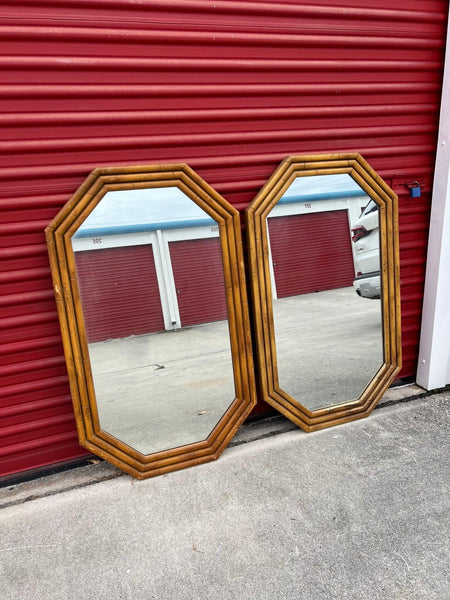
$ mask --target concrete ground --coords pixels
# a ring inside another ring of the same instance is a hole
[[[0,490],[0,577],[1,600],[192,600],[292,599],[297,600],[444,600],[450,597],[449,512],[449,457],[448,448],[450,391],[404,402],[382,404],[369,418],[310,434],[300,431],[282,417],[246,424],[238,433],[233,444],[214,462],[139,482],[103,462]]]
[[[89,349],[100,422],[103,429],[144,454],[205,440],[235,398],[227,321],[219,321],[176,330],[90,344]],[[354,400],[358,398],[382,364],[382,337],[380,301],[360,298],[351,287],[281,299],[274,302],[274,313],[279,379],[282,388],[311,410]]]
[[[235,398],[228,327],[226,320],[182,329],[91,344],[89,348],[100,421],[102,428],[144,454],[155,452],[206,439]]]
[[[360,298],[352,287],[348,287],[274,300],[274,324],[280,387],[311,411],[358,399],[383,362],[383,347],[380,300]]]

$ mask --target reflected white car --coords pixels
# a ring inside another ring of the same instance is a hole
[[[380,278],[379,271],[372,274],[368,274],[357,276],[354,281],[353,284],[354,289],[359,296],[365,298],[376,299],[380,299]]]
[[[355,256],[355,264],[357,275],[353,283],[353,287],[358,295],[365,298],[375,299],[380,298],[380,269],[379,246],[379,216],[378,205],[371,199],[352,228],[352,240],[354,244]]]

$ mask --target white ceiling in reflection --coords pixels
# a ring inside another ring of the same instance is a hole
[[[283,198],[288,198],[292,196],[298,196],[320,194],[352,192],[357,191],[366,194],[361,188],[353,179],[350,175],[345,173],[341,174],[319,175],[312,176],[297,177],[284,194]]]
[[[94,229],[112,227],[125,227],[135,225],[165,223],[175,220],[178,222],[210,219],[207,214],[184,193],[177,186],[176,187],[154,188],[108,191],[105,195],[79,228],[78,232],[88,229]]]

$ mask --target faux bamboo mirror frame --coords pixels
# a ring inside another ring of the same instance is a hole
[[[80,445],[132,475],[141,479],[216,459],[225,448],[256,402],[251,343],[239,214],[232,206],[185,164],[99,168],[92,173],[46,229],[46,237]],[[127,325],[130,315],[140,312],[141,294],[145,295],[145,324]],[[203,302],[210,312],[203,316],[203,309],[189,312],[189,307],[197,308]],[[213,280],[204,280],[211,271]]]
[[[263,399],[307,432],[368,416],[401,368],[399,266],[397,196],[358,153],[289,157],[284,160],[246,210],[246,215],[258,377]],[[371,283],[377,279],[378,293],[365,294],[357,266],[358,252],[367,250],[369,238],[377,247],[378,275],[373,271]],[[342,250],[331,243],[338,228],[338,221],[350,263],[350,272],[340,285],[334,281],[334,264],[330,256]],[[333,273],[330,283],[317,281],[319,268],[306,276],[307,261],[317,264],[325,260],[324,272]],[[296,287],[298,281],[312,279],[310,289],[277,293],[283,286],[283,276]],[[372,236],[363,237],[372,232],[361,225],[364,219],[374,220]],[[342,334],[332,341],[330,333],[333,327],[341,327]],[[298,243],[303,237],[318,248],[313,250]],[[365,327],[358,333],[357,320]],[[347,392],[348,379],[353,383]],[[366,366],[358,366],[367,360]]]

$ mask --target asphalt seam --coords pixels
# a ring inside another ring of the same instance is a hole
[[[75,489],[79,489],[99,483],[117,478],[126,475],[124,473],[119,472],[100,478],[82,483],[75,484],[73,485],[55,490],[51,490],[40,494],[32,494],[29,496],[8,502],[0,503],[0,510],[8,507],[15,506],[38,499],[58,495]]]

